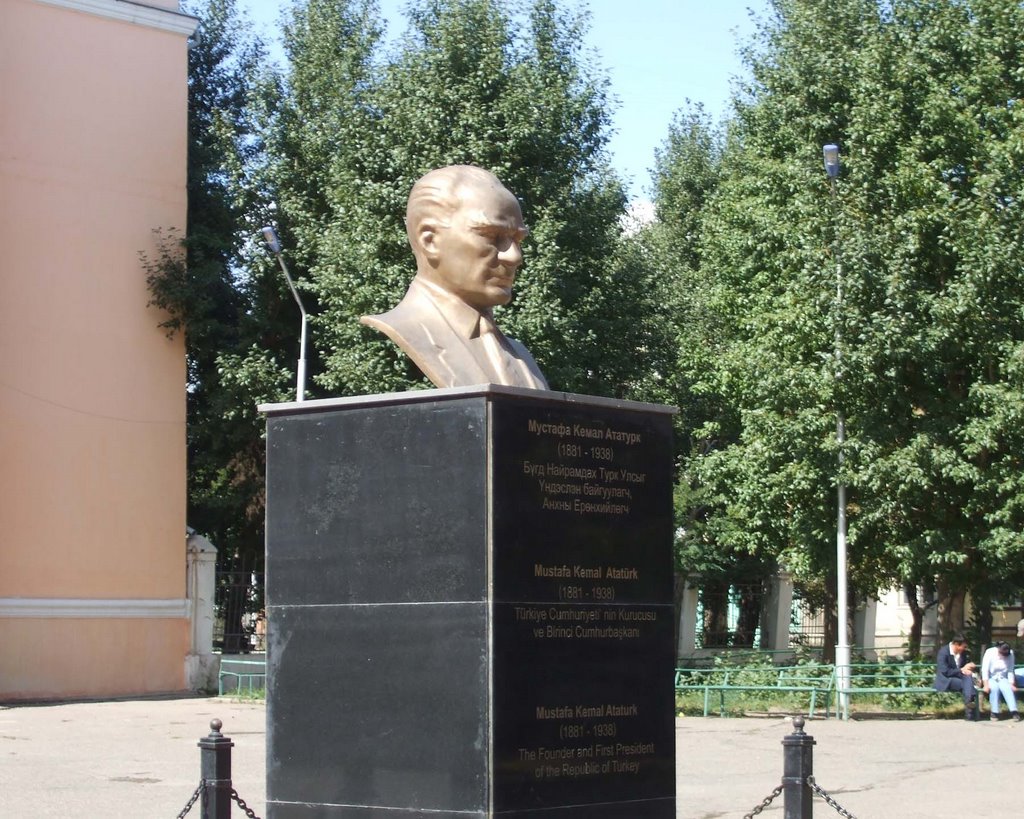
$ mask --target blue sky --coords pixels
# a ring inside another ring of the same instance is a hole
[[[769,0],[590,0],[591,29],[585,46],[597,53],[598,63],[609,72],[612,95],[619,101],[613,119],[614,134],[610,146],[614,166],[629,183],[632,198],[647,199],[650,179],[648,169],[653,165],[655,149],[665,140],[672,115],[684,106],[687,99],[701,103],[716,117],[726,112],[731,79],[743,71],[737,52],[740,43],[754,31],[749,12],[762,16],[768,13]],[[285,0],[239,0],[239,9],[250,9],[256,28],[268,38]],[[388,35],[398,35],[405,26],[401,11],[407,0],[379,0],[382,13],[388,23]],[[575,0],[566,0],[566,7],[575,7]]]

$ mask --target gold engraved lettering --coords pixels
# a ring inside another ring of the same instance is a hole
[[[631,627],[597,626],[576,626],[573,633],[573,637],[587,639],[634,639],[639,638],[641,633],[639,628]]]
[[[592,503],[575,499],[572,504],[572,511],[578,514],[604,514],[621,515],[628,514],[630,508],[628,504],[622,504],[609,502],[601,503]]]
[[[555,760],[574,759],[576,754],[576,749],[572,748],[558,748],[550,749],[543,746],[538,748],[537,753],[538,757],[543,760]]]
[[[536,719],[540,720],[545,719],[565,719],[572,718],[574,714],[573,706],[569,705],[558,705],[549,707],[541,706],[537,706],[536,711]]]
[[[641,742],[626,745],[621,743],[615,743],[615,753],[619,756],[644,755],[654,754],[655,744],[652,742],[647,743]]]
[[[525,606],[514,606],[514,613],[516,621],[539,622],[544,622],[547,618],[548,614],[547,610]]]
[[[614,430],[610,428],[606,428],[604,436],[605,439],[629,445],[639,444],[642,439],[642,435],[637,433]]]
[[[583,479],[584,480],[592,480],[598,478],[598,471],[592,468],[563,465],[549,462],[544,466],[546,474],[551,477]]]
[[[623,609],[619,609],[618,618],[621,621],[630,621],[635,622],[639,621],[646,622],[655,622],[657,619],[657,611],[640,611]]]
[[[555,424],[540,422],[530,418],[527,423],[527,427],[528,431],[537,435],[550,435],[558,437],[567,437],[573,433],[570,427],[565,424],[559,423]]]
[[[537,577],[563,578],[571,576],[569,567],[564,565],[560,566],[547,566],[538,563],[534,565],[534,576]]]

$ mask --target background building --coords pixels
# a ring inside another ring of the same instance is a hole
[[[0,5],[0,76],[3,80],[0,121],[0,614],[0,699],[106,696],[185,689],[190,636],[186,590],[185,361],[182,337],[168,339],[158,325],[162,317],[151,307],[140,252],[155,255],[154,229],[186,228],[187,41],[196,20],[179,12],[177,0],[148,0],[146,5],[118,0],[4,0]]]

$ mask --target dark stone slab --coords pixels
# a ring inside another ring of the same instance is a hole
[[[392,808],[431,809],[441,805],[460,810],[479,810],[486,797],[486,730],[488,722],[487,611],[485,603],[431,603],[422,605],[400,604],[282,607],[276,611],[267,654],[274,659],[268,679],[268,801],[369,805]]]
[[[483,402],[425,403],[284,416],[268,418],[267,484],[274,497],[268,499],[267,532],[268,604],[311,605],[327,603],[390,602],[484,599],[484,562],[467,558],[484,544],[486,484],[485,408]],[[458,491],[438,491],[445,486]]]
[[[667,416],[600,408],[505,402],[492,406],[493,494],[494,568],[494,661],[496,814],[567,805],[590,805],[629,800],[658,800],[674,793],[674,721],[664,717],[673,712],[673,652],[672,566],[666,545],[671,542],[670,428]]]
[[[490,387],[268,407],[268,818],[300,817],[530,817],[550,819],[675,818],[670,416],[666,408],[548,393]]]
[[[274,819],[414,819],[474,819],[500,815],[483,812],[465,812],[433,811],[428,814],[414,810],[395,810],[343,805],[303,804],[278,804],[272,807]],[[501,813],[501,817],[511,819],[541,816],[552,819],[675,819],[675,798],[669,798],[650,802],[621,802],[605,805],[587,805],[549,809],[538,815],[536,811]]]

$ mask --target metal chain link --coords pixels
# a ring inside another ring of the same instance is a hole
[[[243,799],[239,795],[235,789],[231,789],[231,798],[234,800],[249,819],[260,819],[256,815],[253,810],[249,808]]]
[[[816,784],[813,776],[807,776],[807,783],[813,791],[823,798],[825,802],[835,810],[839,814],[847,819],[856,819],[856,817],[836,802],[829,794]]]
[[[743,819],[751,819],[762,812],[765,808],[769,806],[776,797],[783,792],[783,786],[780,785],[773,790],[764,800],[749,813],[744,815]]]
[[[176,819],[184,819],[201,795],[205,795],[205,780],[201,780],[197,788],[181,812],[177,815]]]

